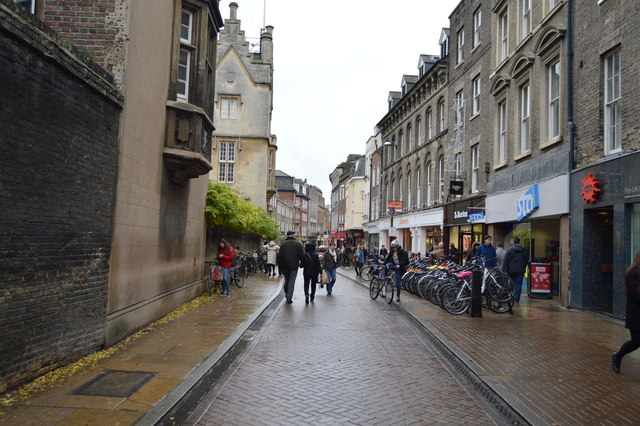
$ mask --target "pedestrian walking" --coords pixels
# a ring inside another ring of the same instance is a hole
[[[305,303],[314,302],[318,277],[322,270],[319,257],[315,250],[315,243],[307,243],[305,246],[305,254],[303,260],[303,273],[304,283]]]
[[[266,251],[267,257],[266,263],[267,269],[267,273],[268,277],[275,277],[275,266],[277,262],[277,254],[279,247],[273,240],[263,247]]]
[[[497,267],[501,270],[503,269],[503,265],[505,254],[506,256],[506,251],[503,247],[503,243],[502,242],[498,242],[497,244],[496,242],[496,251],[497,263]]]
[[[479,246],[476,255],[484,258],[484,265],[488,268],[492,268],[497,266],[497,261],[496,250],[492,243],[492,237],[489,235],[485,235],[483,244]]]
[[[619,373],[621,365],[622,358],[629,353],[634,351],[640,347],[640,250],[636,255],[634,261],[625,272],[624,277],[624,292],[626,299],[626,310],[625,327],[630,331],[630,340],[626,341],[618,350],[612,354],[611,367],[615,373]]]
[[[292,301],[298,270],[302,264],[304,253],[303,245],[295,238],[295,231],[287,231],[287,237],[282,244],[278,252],[278,266],[279,270],[284,276],[284,289],[287,301],[288,304],[293,303]]]
[[[514,282],[515,287],[514,296],[514,302],[519,304],[521,295],[523,280],[529,260],[529,254],[527,250],[520,245],[520,239],[516,236],[513,240],[513,245],[506,253],[504,258],[502,270],[508,274]]]
[[[331,295],[333,291],[333,287],[336,281],[336,270],[338,263],[338,254],[336,251],[335,244],[330,242],[328,250],[324,253],[322,265],[323,268],[327,273],[329,281],[326,286],[328,296]]]
[[[363,252],[362,245],[358,244],[354,253],[355,268],[356,276],[362,278],[361,275],[362,269],[364,265],[365,259],[364,250]]]
[[[391,250],[388,254],[384,262],[387,268],[395,270],[396,288],[396,302],[400,302],[400,296],[402,277],[406,271],[406,268],[409,264],[409,258],[407,252],[403,250],[397,240],[393,240],[390,246]]]
[[[222,269],[223,283],[222,295],[230,296],[229,268],[231,267],[234,260],[234,249],[226,240],[222,239],[219,243],[218,253],[217,256],[219,265]]]

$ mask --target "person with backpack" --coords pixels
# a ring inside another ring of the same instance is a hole
[[[305,254],[302,261],[303,269],[305,303],[314,302],[318,277],[322,270],[318,254],[315,252],[315,243],[306,243],[305,248]]]

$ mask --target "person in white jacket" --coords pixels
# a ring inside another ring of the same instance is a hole
[[[269,277],[276,276],[275,271],[275,267],[277,260],[277,254],[279,247],[274,241],[270,241],[264,248],[267,254],[267,259],[266,263],[267,267],[267,274]]]

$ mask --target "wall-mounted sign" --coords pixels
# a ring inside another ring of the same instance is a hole
[[[449,187],[449,193],[453,195],[463,195],[464,187],[464,183],[461,181],[450,181]]]
[[[585,203],[585,204],[594,203],[597,201],[598,194],[602,190],[598,187],[600,183],[595,176],[591,172],[587,176],[582,179],[583,186],[581,195]]]
[[[530,215],[536,210],[540,207],[539,202],[538,188],[538,184],[535,184],[526,190],[522,196],[517,201],[518,222],[520,222]]]
[[[401,212],[402,210],[402,202],[396,201],[390,201],[386,204],[388,204],[388,209],[393,209],[397,212]]]
[[[454,211],[454,218],[456,219],[463,218],[467,218],[468,216],[468,211],[464,210],[465,211]]]
[[[469,210],[468,213],[467,217],[467,221],[470,223],[480,223],[485,222],[485,212],[483,211],[475,211]]]

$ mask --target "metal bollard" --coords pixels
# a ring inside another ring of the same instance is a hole
[[[482,272],[480,271],[474,270],[472,274],[471,297],[470,316],[480,318],[482,317],[482,293],[481,295]]]

